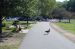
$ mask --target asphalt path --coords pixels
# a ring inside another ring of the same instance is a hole
[[[65,37],[55,30],[49,25],[49,22],[38,22],[37,24],[33,25],[33,27],[31,29],[24,38],[22,43],[21,44],[19,49],[75,49],[75,44],[71,41]],[[50,31],[48,35],[45,31],[49,29],[50,27]]]

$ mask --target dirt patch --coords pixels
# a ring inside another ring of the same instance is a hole
[[[75,42],[75,35],[70,33],[64,33],[64,35],[70,39]]]
[[[0,42],[0,46],[4,46],[9,45],[7,46],[12,45],[19,45],[22,40],[22,38],[26,35],[23,33],[17,33],[15,34],[11,37],[3,38],[3,40],[4,41]]]

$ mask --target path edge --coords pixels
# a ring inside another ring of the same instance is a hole
[[[52,28],[58,32],[63,35],[70,40],[75,43],[75,35],[61,28],[55,24],[50,22],[49,24],[50,24]]]

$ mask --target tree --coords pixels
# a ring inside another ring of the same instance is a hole
[[[75,12],[75,0],[69,0],[68,2],[67,0],[66,9],[69,11]]]
[[[24,15],[27,16],[27,27],[28,25],[28,17],[36,16],[37,14],[37,0],[28,0],[28,2],[26,2],[27,4],[25,7],[27,6],[26,10],[22,10],[24,11]]]
[[[58,18],[59,20],[60,23],[61,21],[61,19],[65,18],[69,20],[69,24],[70,22],[71,16],[71,12],[70,12],[66,10],[68,1],[63,1],[65,2],[58,2],[56,3],[56,7],[54,9],[52,14],[54,15],[54,18]]]
[[[35,9],[37,2],[36,4],[36,0],[0,0],[0,33],[2,33],[2,20],[3,16],[27,16],[27,20],[29,16],[37,15],[36,14],[36,7]]]
[[[63,20],[64,15],[65,11],[66,12],[65,8],[56,8],[52,11],[54,12],[52,13],[54,17],[55,18],[59,19],[59,21],[60,23],[62,18]]]
[[[63,2],[56,2],[55,9],[54,7],[52,14],[54,19],[55,18],[59,19],[59,22],[61,22],[61,20],[63,17],[63,13],[65,12],[65,8],[63,6]]]
[[[45,16],[50,16],[52,12],[52,10],[54,7],[56,2],[54,1],[56,0],[39,0],[38,3],[39,1],[38,7],[39,5],[38,9],[40,12],[40,14],[38,15]]]
[[[21,8],[22,10],[21,5],[24,0],[0,0],[0,33],[2,33],[2,18],[5,16],[18,16],[22,15]]]
[[[63,6],[66,10],[65,14],[63,15],[66,15],[69,20],[69,24],[70,22],[71,17],[72,19],[72,13],[73,11],[74,13],[75,9],[74,10],[75,6],[74,3],[75,5],[75,0],[67,0],[63,2]]]
[[[29,17],[31,17],[37,15],[37,0],[25,0],[21,2],[19,7],[18,5],[16,9],[18,10],[15,10],[19,12],[16,14],[19,14],[24,17],[24,16],[27,17],[27,27],[28,25],[28,21]]]
[[[16,4],[14,5],[12,1],[12,0],[11,1],[5,0],[0,0],[0,33],[2,33],[2,20],[3,16],[7,16],[12,14],[10,13],[12,13]],[[11,10],[12,12],[10,12]],[[15,2],[14,1],[14,3],[15,3]],[[8,11],[8,12],[7,13],[7,11]]]

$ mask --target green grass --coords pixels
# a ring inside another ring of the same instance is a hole
[[[71,23],[56,23],[56,25],[57,25],[64,29],[65,30],[69,31],[75,34],[75,24]]]
[[[75,24],[75,19],[71,19],[70,22],[73,24]],[[68,18],[67,20],[61,20],[61,22],[69,22]]]
[[[75,19],[71,19],[71,23],[74,24],[75,24]]]
[[[3,23],[10,24],[11,24],[15,21],[5,21],[4,19]],[[27,23],[27,21],[19,21],[19,23]],[[32,24],[36,22],[34,21],[29,21],[29,23],[33,23]]]
[[[11,26],[12,25],[14,21],[5,21],[4,19],[3,24],[5,24],[5,26]],[[27,25],[27,21],[19,21],[19,24],[23,25]],[[33,21],[29,21],[29,26],[31,24],[35,24],[37,22]]]
[[[5,21],[4,19],[3,23],[5,23],[5,27],[3,27],[3,32],[9,32],[9,31],[12,31],[14,28],[10,28],[10,29],[7,28],[8,26],[11,26],[13,24],[14,21]],[[26,26],[26,27],[29,29],[31,28],[31,26],[29,26],[27,27],[27,21],[19,21],[19,24]],[[34,24],[35,23],[35,21],[29,21],[29,25],[31,24]],[[8,29],[8,30],[7,30]]]

